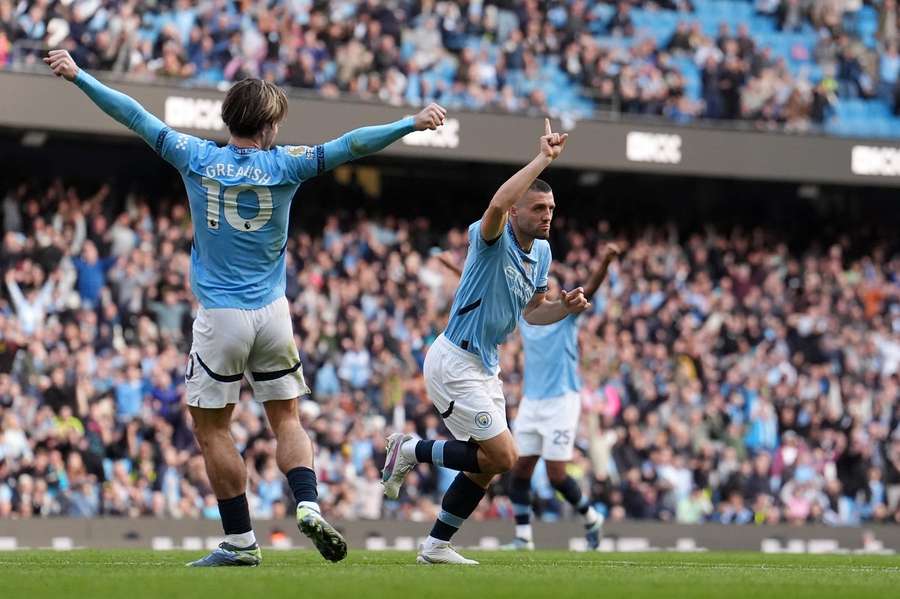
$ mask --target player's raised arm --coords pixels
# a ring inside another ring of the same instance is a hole
[[[150,146],[160,152],[158,145],[161,140],[161,132],[167,128],[163,122],[143,108],[139,103],[130,97],[106,86],[78,67],[68,51],[62,50],[51,50],[43,60],[56,75],[76,84],[99,108],[118,122],[135,132]]]
[[[462,268],[457,264],[451,251],[447,250],[448,251],[441,252],[435,255],[436,258],[445,268],[449,270],[458,277],[462,277]]]
[[[540,139],[540,151],[536,157],[504,183],[494,195],[481,220],[481,231],[482,239],[487,242],[492,242],[500,236],[506,221],[508,211],[526,192],[534,181],[548,165],[560,155],[565,145],[568,134],[553,133],[551,127],[549,119],[545,119],[545,129],[544,134]]]
[[[621,254],[619,247],[613,243],[608,243],[605,247],[601,263],[597,270],[593,273],[584,289],[584,296],[589,299],[593,297],[606,277],[609,265]]]
[[[358,158],[376,153],[413,131],[434,130],[443,124],[447,113],[446,109],[435,103],[431,103],[418,114],[387,124],[363,127],[351,131],[336,139],[323,144],[324,158],[324,170],[330,170],[342,164]]]

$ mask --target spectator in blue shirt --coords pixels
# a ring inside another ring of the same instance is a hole
[[[72,263],[77,273],[77,281],[76,286],[82,301],[86,307],[92,307],[98,304],[102,288],[106,286],[108,270],[115,264],[117,259],[113,256],[100,258],[96,245],[91,241],[86,241],[82,250],[81,257],[73,259]]]
[[[129,421],[139,415],[142,406],[143,394],[143,383],[139,369],[135,367],[129,367],[127,374],[127,378],[116,385],[115,390],[116,401],[118,417],[122,421]]]

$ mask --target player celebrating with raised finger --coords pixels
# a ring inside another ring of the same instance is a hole
[[[540,153],[497,190],[482,218],[469,227],[469,249],[447,327],[426,354],[424,372],[428,394],[455,440],[420,440],[397,432],[388,438],[386,463],[383,472],[384,492],[390,498],[396,498],[406,474],[418,463],[430,463],[460,471],[443,497],[442,508],[428,538],[422,546],[416,562],[424,564],[478,564],[456,553],[449,541],[480,502],[492,478],[514,467],[518,452],[506,422],[505,400],[499,375],[498,348],[522,317],[531,324],[550,324],[585,310],[589,305],[580,287],[551,302],[546,296],[551,254],[548,237],[555,204],[551,187],[537,177],[562,153],[568,135],[552,132],[549,121],[545,119],[545,134],[540,138]]]
[[[534,550],[531,522],[531,478],[538,460],[544,458],[550,484],[585,518],[585,535],[589,549],[598,548],[604,518],[593,509],[588,498],[583,495],[577,481],[567,474],[566,467],[573,457],[577,425],[581,410],[578,340],[579,316],[571,315],[554,324],[541,326],[530,325],[523,317],[519,323],[524,355],[524,393],[513,428],[515,438],[520,456],[512,470],[509,493],[513,505],[516,524],[516,535],[511,543],[504,545],[501,549]],[[621,254],[617,245],[611,243],[606,245],[600,265],[584,287],[585,298],[592,298],[604,280],[610,264]],[[462,272],[447,251],[437,255],[437,260],[459,277]],[[547,292],[554,295],[556,290],[552,289]]]
[[[225,147],[174,131],[131,98],[107,87],[79,68],[66,50],[52,50],[44,60],[56,75],[74,83],[103,111],[133,131],[180,172],[187,192],[194,232],[191,254],[191,289],[201,305],[193,326],[193,339],[186,372],[187,402],[211,486],[216,496],[226,539],[208,555],[187,565],[194,567],[259,566],[262,556],[252,527],[246,493],[247,471],[230,432],[231,415],[239,398],[242,378],[247,378],[256,400],[262,404],[276,440],[276,461],[295,497],[297,528],[310,539],[325,559],[338,562],[347,555],[346,541],[320,514],[311,440],[301,426],[297,399],[308,392],[294,339],[291,315],[285,295],[285,253],[291,204],[299,185],[350,160],[375,153],[415,130],[435,129],[443,123],[447,112],[433,103],[417,114],[389,124],[356,129],[326,143],[312,146],[278,146],[273,143],[289,106],[283,89],[260,79],[244,79],[230,88],[222,105],[222,118],[231,136]]]

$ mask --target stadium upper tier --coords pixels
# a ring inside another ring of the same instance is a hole
[[[234,2],[229,0],[190,1],[42,0],[36,2],[0,0],[0,69],[40,66],[39,55],[50,47],[69,47],[78,62],[90,70],[109,70],[144,78],[173,77],[211,85],[257,76],[332,97],[344,94],[400,105],[438,101],[452,109],[528,111],[581,118],[617,113],[662,117],[683,123],[703,119],[751,121],[757,128],[828,132],[837,135],[900,136],[900,120],[893,115],[900,57],[895,49],[900,33],[895,0],[866,5],[860,0],[672,0],[602,3],[591,0],[537,2],[475,0],[455,2],[380,0]]]

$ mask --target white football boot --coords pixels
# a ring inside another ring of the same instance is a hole
[[[401,447],[406,441],[414,439],[414,435],[408,434],[396,433],[389,436],[387,440],[385,465],[382,474],[382,482],[385,496],[391,499],[396,499],[399,495],[401,486],[407,474],[416,466],[417,462],[408,459],[402,455]]]
[[[460,555],[452,546],[449,542],[441,541],[427,543],[420,546],[420,550],[416,560],[418,564],[432,565],[443,564],[470,565],[479,565],[477,561],[468,559]]]

